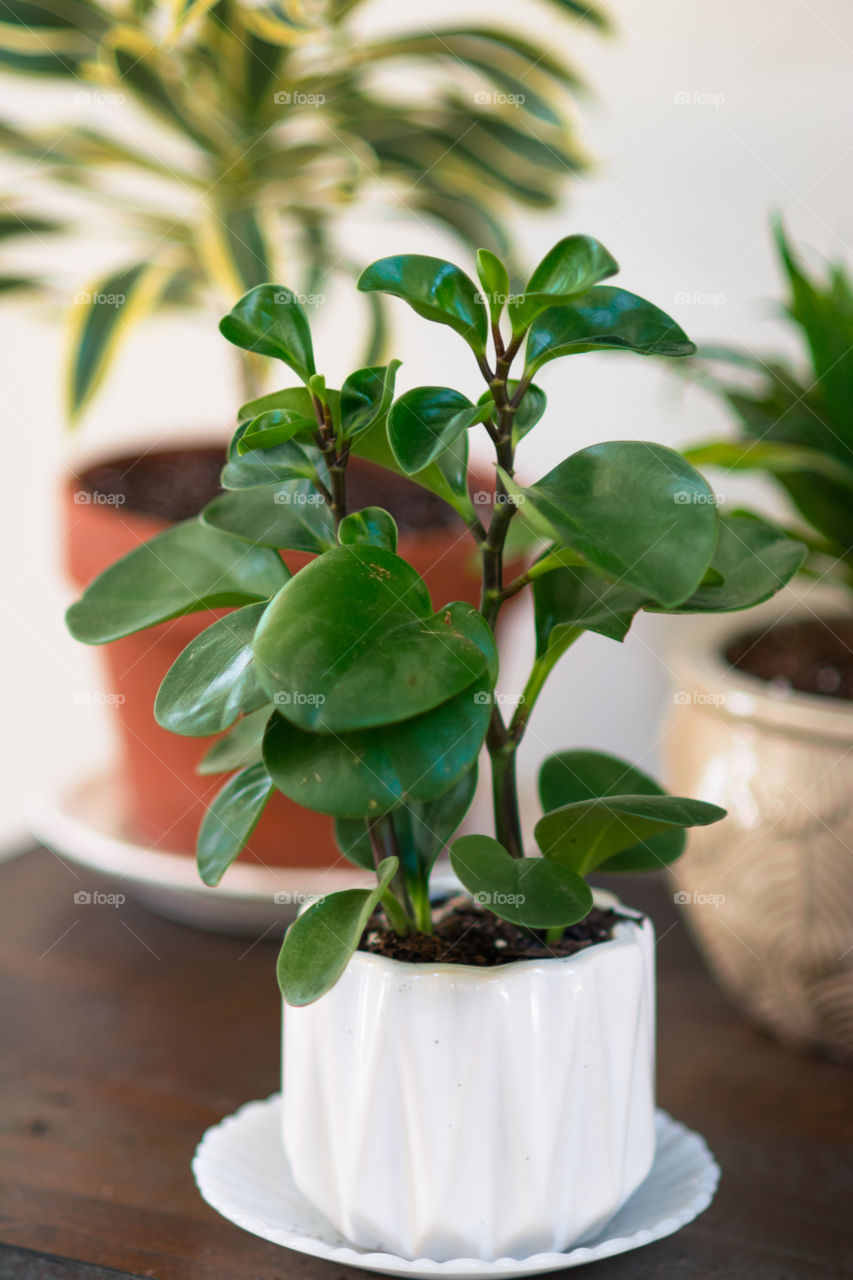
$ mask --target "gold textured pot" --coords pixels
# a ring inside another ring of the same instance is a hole
[[[714,974],[742,1011],[788,1046],[853,1062],[853,706],[846,701],[777,690],[770,684],[731,668],[723,655],[728,644],[739,635],[785,619],[850,614],[847,599],[804,588],[788,591],[749,614],[682,620],[671,664],[677,683],[667,736],[668,784],[674,792],[722,804],[730,812],[724,822],[691,832],[687,852],[673,867],[677,898]]]

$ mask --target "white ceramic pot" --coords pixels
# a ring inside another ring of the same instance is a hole
[[[618,924],[613,939],[567,958],[516,962],[487,969],[445,963],[413,965],[358,952],[335,988],[309,1007],[286,1008],[284,1034],[284,1144],[298,1188],[348,1240],[363,1248],[389,1251],[407,1259],[522,1258],[541,1251],[561,1250],[599,1229],[647,1176],[654,1157],[654,936],[650,921],[640,917]]]
[[[724,822],[690,832],[687,853],[672,866],[679,901],[715,975],[746,1014],[791,1047],[823,1051],[841,1059],[853,1059],[853,708],[842,700],[775,690],[770,684],[730,667],[723,653],[738,635],[772,626],[777,621],[850,612],[845,597],[802,589],[787,591],[749,614],[681,620],[671,664],[678,688],[666,738],[668,788],[715,803],[729,810]]]

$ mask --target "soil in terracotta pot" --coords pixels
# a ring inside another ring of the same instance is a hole
[[[547,945],[529,931],[495,917],[485,908],[464,897],[456,897],[438,906],[433,911],[434,933],[430,935],[419,932],[402,937],[386,927],[383,917],[377,915],[371,922],[361,939],[360,950],[407,962],[420,963],[452,963],[486,967],[521,960],[541,959],[573,955],[597,943],[609,940],[617,923],[628,918],[609,908],[594,908],[584,920],[566,928],[560,941]]]
[[[774,685],[781,691],[794,690],[809,694],[848,700],[853,700],[853,620],[848,618],[811,619],[781,623],[766,631],[751,632],[738,637],[725,651],[726,659],[738,669]]]
[[[221,491],[219,478],[225,459],[224,450],[216,446],[159,451],[112,460],[89,468],[81,477],[81,482],[104,502],[108,501],[128,511],[172,522],[190,519]],[[456,513],[437,496],[403,477],[384,471],[365,461],[353,458],[347,472],[348,503],[353,511],[369,505],[380,505],[392,514],[402,535],[451,527],[460,522]]]

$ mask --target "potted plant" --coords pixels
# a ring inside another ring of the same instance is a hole
[[[849,799],[853,785],[853,621],[850,592],[853,587],[853,434],[849,410],[853,379],[853,286],[844,264],[833,265],[824,277],[808,270],[779,225],[775,238],[788,289],[785,312],[805,351],[802,361],[730,350],[711,350],[698,368],[701,379],[732,410],[738,436],[697,446],[686,455],[697,465],[737,472],[750,470],[768,478],[785,496],[797,535],[809,548],[798,589],[765,606],[750,624],[729,622],[683,635],[675,663],[680,691],[669,738],[672,780],[728,807],[729,816],[717,839],[699,833],[676,873],[684,907],[713,969],[740,1008],[787,1044],[853,1060],[853,929],[845,906],[853,892],[853,808]]]
[[[215,798],[198,836],[198,864],[206,884],[219,882],[274,791],[334,817],[340,851],[376,876],[374,887],[336,892],[308,907],[286,933],[277,968],[286,1007],[284,1140],[298,1188],[354,1243],[407,1256],[492,1258],[562,1248],[605,1221],[647,1175],[653,1156],[653,934],[650,922],[587,884],[590,873],[658,869],[682,853],[687,828],[716,822],[724,811],[713,804],[670,795],[626,761],[593,750],[559,751],[541,769],[537,853],[523,847],[515,778],[515,756],[550,670],[587,630],[622,640],[639,609],[702,614],[745,608],[769,596],[795,572],[803,549],[767,524],[720,517],[705,479],[675,451],[652,443],[614,440],[574,452],[536,483],[522,487],[513,476],[516,445],[544,415],[545,395],[533,379],[552,360],[599,349],[678,357],[694,349],[677,324],[653,304],[603,283],[618,267],[598,241],[574,234],[550,250],[519,294],[510,294],[505,264],[487,250],[477,254],[479,285],[452,263],[422,255],[382,258],[361,275],[358,288],[403,298],[426,320],[449,326],[466,342],[486,388],[477,402],[448,386],[421,386],[393,397],[393,367],[359,369],[334,391],[317,371],[308,320],[292,291],[269,284],[250,291],[221,323],[230,342],[282,359],[302,384],[278,393],[233,437],[224,498],[104,572],[68,612],[75,637],[95,644],[211,603],[236,607],[189,646],[163,681],[156,704],[160,723],[183,734],[225,729],[242,766]],[[398,554],[395,522],[382,507],[352,508],[346,482],[350,459],[366,454],[432,488],[463,515],[482,562],[480,605],[431,599],[422,577]],[[506,601],[525,589],[533,594],[538,652],[510,719],[501,714],[494,626]],[[471,505],[466,481],[468,433],[479,427],[490,436],[498,468],[492,508]],[[473,794],[478,757],[486,745],[494,800],[494,833],[455,835]],[[515,519],[543,540],[540,557],[512,580],[503,571],[507,535]],[[464,895],[435,901],[429,878],[446,846]],[[309,539],[319,554],[291,576],[288,551]],[[483,1143],[497,1178],[482,1175]]]
[[[366,37],[359,26],[365,2],[260,6],[249,0],[222,0],[173,8],[163,2],[118,8],[102,0],[85,0],[64,9],[51,0],[11,1],[0,15],[0,65],[8,72],[70,85],[79,119],[46,126],[0,123],[5,150],[25,164],[31,205],[73,192],[80,217],[55,226],[12,207],[6,226],[40,237],[89,229],[90,219],[107,213],[127,256],[101,279],[81,281],[72,310],[68,409],[75,422],[104,382],[118,349],[140,320],[165,307],[229,306],[244,290],[278,276],[282,260],[305,266],[299,290],[307,306],[361,269],[338,242],[337,227],[355,205],[379,189],[391,207],[441,226],[468,244],[507,249],[506,213],[513,207],[548,208],[584,159],[566,109],[582,82],[564,59],[500,25],[417,28]],[[70,476],[64,496],[69,568],[73,582],[81,588],[117,557],[200,510],[217,493],[227,431],[212,422],[209,443],[187,447],[177,423],[163,446],[104,458]],[[201,625],[188,617],[143,638],[128,638],[106,650],[108,683],[120,732],[129,835],[147,845],[191,854],[198,821],[212,795],[210,780],[195,772],[199,744],[173,739],[154,723],[149,708],[164,673]],[[476,587],[453,511],[424,499],[403,480],[385,502],[396,509],[406,549],[423,572],[455,581],[451,595],[462,596]],[[253,850],[264,863],[293,863],[295,849],[322,865],[335,853],[329,824],[278,799],[253,837]],[[378,363],[386,335],[379,295],[368,296],[363,363]],[[240,351],[238,367],[248,401],[260,395],[265,359]],[[566,17],[604,31],[608,25],[595,6],[550,1]],[[371,468],[363,462],[353,469],[352,484],[370,490]],[[415,94],[399,76],[410,72]]]

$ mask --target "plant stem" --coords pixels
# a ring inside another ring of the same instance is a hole
[[[408,935],[414,923],[392,891],[388,888],[382,895],[380,899],[390,926],[394,931],[402,936]],[[386,821],[385,817],[367,821],[367,827],[377,874],[381,864],[388,855],[383,835],[382,824]],[[393,825],[389,816],[388,820]]]
[[[566,926],[554,926],[546,930],[545,937],[546,945],[553,946],[557,944],[561,941]]]
[[[554,667],[565,652],[583,632],[583,628],[570,628],[566,627],[559,639],[551,643],[545,654],[536,659],[532,667],[520,701],[513,715],[508,730],[508,737],[515,747],[520,743],[539,695],[547,679]]]

